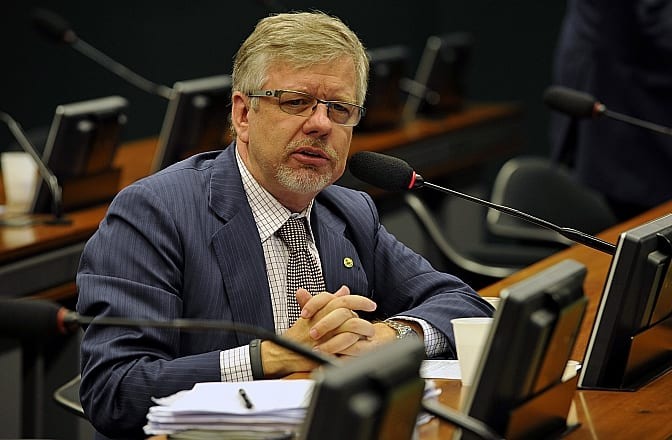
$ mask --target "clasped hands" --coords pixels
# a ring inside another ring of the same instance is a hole
[[[323,292],[312,296],[306,289],[298,289],[296,295],[301,311],[300,317],[282,336],[326,354],[341,357],[358,356],[384,343],[395,339],[397,333],[384,323],[372,323],[359,317],[356,311],[371,312],[376,310],[377,304],[370,299],[359,295],[351,295],[348,286],[343,286],[333,293]],[[313,362],[285,350],[265,340],[262,346],[262,358],[266,375],[271,376],[282,375],[300,371],[309,371],[316,367]]]

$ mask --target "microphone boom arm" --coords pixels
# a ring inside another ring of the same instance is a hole
[[[648,129],[655,132],[666,135],[672,135],[672,128],[663,126],[650,122],[646,121],[630,116],[609,110],[605,108],[601,111],[601,114],[610,118],[626,123]]]
[[[84,55],[93,60],[104,68],[108,69],[121,78],[131,83],[140,89],[152,94],[158,95],[166,99],[170,99],[172,95],[172,88],[152,82],[134,72],[122,64],[111,58],[94,47],[84,41],[80,37],[70,44],[75,49]]]
[[[52,213],[54,217],[53,223],[69,223],[63,219],[62,204],[62,190],[55,175],[48,168],[24,133],[19,123],[14,120],[11,116],[4,112],[0,112],[0,117],[6,124],[17,141],[24,151],[28,153],[37,165],[40,174],[48,186],[52,196]]]
[[[282,347],[299,354],[321,365],[338,365],[337,361],[329,358],[302,345],[281,337],[270,331],[251,325],[212,320],[179,319],[163,321],[140,319],[130,319],[114,317],[93,317],[80,315],[73,312],[66,315],[63,319],[65,326],[71,326],[79,324],[124,327],[134,327],[157,328],[209,331],[215,330],[236,331],[254,335],[269,340]]]
[[[500,205],[465,194],[424,181],[420,175],[416,174],[415,187],[420,188],[426,187],[468,200],[479,204],[483,204],[494,209],[519,218],[542,227],[552,230],[573,241],[595,249],[610,255],[614,255],[616,250],[615,245],[572,228],[563,227],[559,227],[549,222],[507,206]]]

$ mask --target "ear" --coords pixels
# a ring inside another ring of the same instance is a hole
[[[242,143],[249,143],[249,128],[248,117],[249,107],[246,105],[249,103],[249,99],[240,92],[237,91],[232,94],[232,123],[235,129],[237,137]]]

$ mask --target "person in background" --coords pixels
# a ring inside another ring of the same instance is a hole
[[[427,261],[397,240],[381,225],[372,199],[365,193],[332,185],[344,172],[353,130],[363,115],[369,64],[361,41],[340,19],[318,12],[276,14],[262,19],[239,49],[234,59],[231,121],[237,137],[226,149],[197,155],[126,187],[112,202],[104,220],[84,249],[77,277],[79,314],[163,320],[181,318],[222,320],[262,327],[332,357],[358,356],[401,337],[422,337],[428,357],[456,358],[451,318],[492,315],[493,308],[459,278],[435,270]],[[205,381],[237,381],[282,377],[291,373],[311,371],[317,364],[266,340],[238,332],[188,332],[160,329],[90,326],[85,331],[81,346],[82,361],[81,400],[86,414],[101,437],[140,437],[152,397],[166,396]],[[288,223],[299,224],[308,247],[306,260],[312,268],[293,271],[292,255],[282,231]],[[307,275],[297,286],[294,275]]]
[[[567,0],[567,7],[558,42],[554,67],[554,83],[591,94],[611,110],[666,126],[672,126],[672,0]],[[570,165],[579,181],[601,192],[607,199],[617,217],[624,220],[672,198],[672,137],[604,117],[596,120],[574,120],[557,112],[551,115],[550,135],[553,159]]]

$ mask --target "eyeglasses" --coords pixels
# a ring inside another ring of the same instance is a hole
[[[310,117],[315,111],[318,104],[323,104],[327,106],[327,114],[330,120],[337,124],[345,126],[356,126],[359,122],[365,113],[365,108],[356,104],[340,101],[336,101],[322,100],[307,93],[297,91],[285,90],[261,90],[247,93],[247,97],[273,97],[278,98],[278,105],[283,112],[293,115],[305,117]]]

